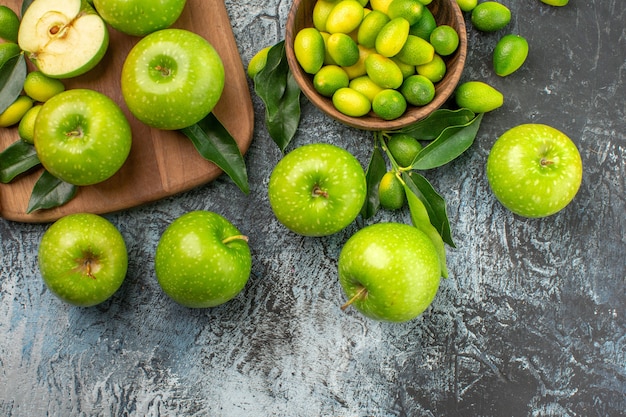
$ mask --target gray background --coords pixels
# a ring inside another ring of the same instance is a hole
[[[120,229],[128,245],[130,264],[126,282],[110,301],[92,309],[69,307],[52,296],[44,287],[36,267],[37,244],[48,225],[22,224],[0,220],[0,416],[91,415],[174,416],[620,416],[626,408],[625,227],[626,0],[571,0],[567,8],[548,7],[537,0],[501,1],[512,9],[513,19],[507,29],[495,34],[478,33],[468,24],[470,51],[463,80],[485,80],[506,94],[505,106],[485,116],[475,144],[461,158],[442,168],[424,173],[446,200],[457,249],[448,249],[450,278],[443,282],[431,308],[418,318],[405,324],[378,323],[338,307],[345,301],[336,275],[337,257],[344,242],[365,223],[360,219],[341,233],[325,238],[305,238],[286,231],[273,217],[267,199],[268,176],[281,155],[263,125],[263,105],[253,93],[257,129],[246,159],[252,192],[246,197],[224,175],[210,185],[142,207],[106,216]],[[163,230],[173,219],[195,208],[212,210],[224,215],[249,236],[253,255],[252,276],[244,291],[230,303],[211,310],[188,310],[173,303],[158,289],[153,270],[154,249]],[[575,201],[559,214],[531,221],[513,215],[495,201],[485,179],[485,160],[495,139],[511,126],[531,122],[548,124],[568,134],[579,147],[584,165],[583,183]],[[244,64],[262,47],[282,40],[290,1],[269,0],[225,1]],[[333,142],[353,152],[365,166],[371,151],[372,135],[333,122],[304,100],[301,127],[290,148],[313,142]],[[491,68],[491,52],[500,36],[511,31],[527,37],[532,52],[523,68],[509,78],[497,78]],[[390,220],[410,222],[408,212],[378,214],[371,222]]]

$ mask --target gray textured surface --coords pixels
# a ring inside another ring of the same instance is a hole
[[[528,38],[532,54],[517,74],[501,80],[491,73],[490,53],[500,34],[479,34],[469,27],[470,53],[463,79],[487,80],[506,94],[506,105],[485,117],[475,145],[455,163],[425,174],[446,199],[457,249],[449,249],[450,278],[443,282],[431,308],[418,319],[404,324],[377,323],[338,308],[344,300],[336,276],[336,260],[343,242],[362,225],[362,221],[329,238],[302,238],[286,231],[272,217],[266,194],[267,179],[280,154],[262,126],[263,104],[255,95],[256,132],[247,157],[251,186],[250,196],[243,196],[227,178],[148,206],[107,216],[121,231],[129,247],[130,262],[127,280],[111,301],[86,310],[63,305],[46,290],[35,267],[38,243],[47,226],[0,221],[0,416],[88,416],[92,415],[183,416],[621,416],[626,408],[625,236],[626,60],[625,0],[573,0],[564,8],[550,8],[537,0],[505,1],[515,16],[507,30]],[[245,290],[232,302],[211,310],[190,311],[174,304],[159,289],[153,273],[153,255],[159,236],[173,219],[192,209],[209,209],[223,214],[250,236],[254,272]],[[567,133],[579,146],[585,169],[582,187],[574,202],[558,215],[540,220],[525,220],[503,210],[490,193],[483,170],[490,146],[505,129],[526,122],[546,123]],[[244,64],[259,48],[282,40],[290,1],[266,0],[226,1]],[[305,101],[301,128],[292,146],[313,142],[333,142],[351,151],[365,164],[370,153],[371,135],[331,122]],[[379,215],[373,221],[392,220],[409,221],[408,212]]]

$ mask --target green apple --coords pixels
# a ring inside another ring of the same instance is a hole
[[[218,53],[206,39],[192,32],[181,29],[164,29],[148,35],[140,40],[130,51],[123,65],[121,79],[121,86],[124,99],[131,113],[138,119],[151,127],[167,130],[178,130],[192,125],[200,121],[211,112],[221,96],[224,87],[225,75],[223,63]]]
[[[358,160],[346,150],[331,144],[317,143],[301,146],[286,154],[276,165],[271,174],[268,186],[269,201],[276,218],[291,231],[306,236],[323,236],[335,233],[345,228],[357,217],[364,203],[367,191],[365,174]]]
[[[29,58],[41,72],[50,77],[57,78],[68,78],[77,76],[85,73],[97,65],[105,55],[109,42],[109,34],[106,24],[86,0],[35,0],[25,12],[20,25],[18,35],[18,44],[26,53]]]
[[[346,309],[350,304],[366,316],[376,320],[399,322],[411,320],[424,312],[432,302],[438,290],[441,274],[439,259],[435,248],[428,236],[413,226],[399,223],[377,223],[365,227],[354,234],[342,248],[338,263],[338,271],[340,283],[349,301],[341,309]]]
[[[63,181],[76,185],[89,185],[101,182],[109,178],[119,170],[126,160],[131,148],[132,134],[129,123],[119,106],[104,94],[88,89],[72,89],[60,93],[49,99],[40,110],[35,121],[34,132],[34,143],[39,159],[46,170]]]
[[[581,157],[575,144],[565,134],[554,128],[541,124],[522,124],[509,130],[496,140],[490,152],[487,162],[487,178],[494,195],[506,208],[523,217],[537,218],[551,215],[563,209],[573,200],[581,184],[583,171]]]
[[[41,275],[47,287],[61,300],[74,305],[87,307],[101,303],[110,298],[119,288],[125,279],[128,263],[128,255],[124,239],[116,227],[104,217],[88,213],[77,213],[60,218],[48,228],[42,237],[38,251],[38,263]]]
[[[93,3],[97,11],[104,20],[114,28],[123,33],[134,36],[143,36],[156,31],[170,27],[180,17],[187,0],[94,0]]]
[[[175,220],[166,228],[158,243],[155,258],[155,270],[158,282],[165,293],[175,301],[184,306],[192,308],[204,308],[217,306],[230,300],[240,293],[248,281],[251,270],[251,256],[247,238],[229,221],[219,214],[203,210],[188,212]]]

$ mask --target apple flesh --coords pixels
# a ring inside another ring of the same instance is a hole
[[[549,126],[541,124],[523,124],[509,130],[496,140],[490,152],[487,162],[487,176],[489,184],[495,196],[506,208],[523,217],[536,218],[544,217],[557,213],[569,204],[577,193],[582,181],[582,161],[576,145],[563,133]]]
[[[123,33],[133,36],[143,36],[156,31],[170,27],[180,17],[187,0],[94,0],[93,4],[100,16],[115,29]]]
[[[109,43],[109,34],[105,23],[89,3],[85,0],[35,0],[25,12],[20,25],[18,35],[18,44],[26,53],[29,58],[41,72],[50,77],[57,78],[68,78],[77,76],[85,73],[97,65],[105,54]]]
[[[38,264],[43,281],[52,293],[65,302],[78,306],[88,307],[104,302],[117,291],[125,279],[128,263],[128,255],[123,237],[114,225],[103,217],[88,213],[78,213],[63,217],[50,226],[43,235],[38,251]]]

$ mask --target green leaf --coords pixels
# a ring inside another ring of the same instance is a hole
[[[214,163],[231,178],[244,193],[249,193],[249,186],[246,166],[243,157],[235,140],[213,113],[209,113],[204,119],[194,125],[188,127],[181,130],[192,142],[200,154],[206,159]]]
[[[34,0],[24,0],[22,4],[21,11],[21,16],[24,16],[24,14],[29,6],[31,5]]]
[[[0,113],[2,113],[15,101],[22,91],[27,72],[27,67],[24,54],[19,54],[9,59],[0,69]]]
[[[425,170],[435,168],[446,164],[455,159],[468,149],[473,143],[478,132],[483,115],[482,113],[463,125],[451,126],[445,129],[437,138],[422,149],[415,159],[412,165],[412,169]]]
[[[446,203],[442,196],[438,194],[426,178],[414,171],[410,172],[402,172],[402,178],[411,191],[422,201],[427,211],[431,223],[441,236],[445,243],[453,247],[455,247],[451,234],[449,220],[447,214]]]
[[[254,85],[255,91],[266,105],[265,118],[266,126],[270,135],[281,151],[285,149],[295,134],[299,125],[301,112],[300,107],[300,99],[301,91],[294,78],[289,68],[285,53],[284,40],[275,45],[269,50],[265,67],[254,76]]]
[[[464,108],[456,110],[440,109],[434,111],[431,115],[424,119],[411,125],[393,132],[394,133],[404,133],[410,135],[419,140],[433,140],[440,136],[445,129],[451,126],[460,125],[464,125],[474,118],[475,114],[469,109]]]
[[[33,145],[26,142],[20,139],[9,146],[0,155],[0,182],[5,183],[5,184],[10,182],[17,176],[40,164],[36,151]]]
[[[31,195],[26,213],[30,213],[36,210],[53,208],[64,205],[72,199],[76,194],[78,187],[63,181],[52,175],[45,169],[35,184]]]
[[[432,224],[425,205],[421,199],[415,193],[414,189],[406,182],[404,185],[405,192],[411,215],[412,221],[414,226],[424,232],[432,242],[436,250],[440,264],[442,276],[446,279],[448,276],[446,257],[446,252],[444,242],[440,234]]]
[[[364,219],[368,219],[374,216],[380,207],[378,192],[378,185],[381,179],[387,170],[384,157],[379,147],[375,146],[366,171],[367,195],[365,202],[361,210],[361,214]]]

